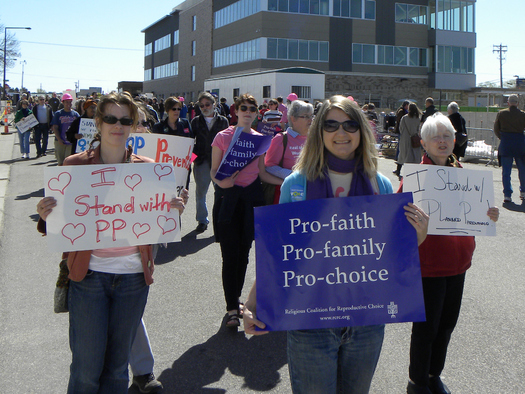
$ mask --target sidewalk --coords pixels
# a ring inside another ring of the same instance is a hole
[[[3,231],[4,207],[5,198],[9,181],[12,158],[13,147],[16,141],[18,140],[16,128],[12,126],[9,126],[9,132],[12,134],[3,134],[4,126],[1,126],[0,145],[0,236]],[[14,119],[13,113],[8,115],[9,123]]]

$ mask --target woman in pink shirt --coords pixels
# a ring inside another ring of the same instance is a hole
[[[237,128],[242,128],[242,132],[254,135],[263,136],[250,127],[258,113],[257,102],[253,96],[244,94],[235,101],[235,111],[238,121],[237,126],[231,126],[217,134],[212,144],[212,158],[210,174],[215,186],[215,200],[213,210],[213,219],[215,239],[220,245],[223,262],[222,277],[228,315],[226,322],[227,327],[236,329],[240,323],[242,305],[239,300],[242,291],[251,245],[254,238],[254,219],[253,208],[264,204],[263,193],[260,180],[274,184],[278,182],[277,178],[267,173],[264,168],[264,156],[259,156],[241,170],[236,172],[231,176],[220,180],[216,178],[217,171],[224,155],[230,144]]]

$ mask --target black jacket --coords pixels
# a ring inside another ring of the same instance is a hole
[[[191,127],[195,136],[195,143],[193,151],[197,157],[194,162],[196,165],[201,164],[206,160],[211,163],[212,151],[211,145],[217,133],[229,127],[228,119],[220,115],[216,115],[215,121],[210,129],[208,129],[204,115],[200,115],[191,120]]]

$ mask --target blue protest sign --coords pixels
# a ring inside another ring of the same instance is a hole
[[[425,321],[425,316],[416,232],[405,217],[403,206],[412,201],[411,193],[312,200],[255,208],[255,232],[257,288],[257,315],[270,331],[283,330],[324,328],[418,321]]]
[[[237,128],[228,149],[225,153],[215,176],[218,181],[231,176],[237,171],[241,170],[257,157],[265,153],[268,149],[271,142],[272,136],[268,135],[259,135],[242,132],[242,128]]]

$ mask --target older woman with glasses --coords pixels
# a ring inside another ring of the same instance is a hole
[[[188,120],[180,117],[182,106],[182,104],[177,97],[169,97],[164,103],[164,107],[168,117],[154,125],[152,131],[153,133],[174,135],[184,137],[195,138],[192,129]]]
[[[286,178],[281,188],[280,204],[302,200],[392,193],[392,186],[389,180],[377,171],[377,154],[374,137],[369,122],[356,104],[343,96],[334,96],[323,103],[308,133],[307,140],[292,174]],[[287,355],[293,393],[368,393],[381,350],[384,333],[384,325],[365,326],[288,331]],[[428,216],[414,204],[404,206],[406,217],[416,230],[419,244],[425,239],[428,223]],[[266,331],[255,331],[255,326],[265,329],[265,324],[255,319],[256,297],[254,284],[244,310],[244,324],[246,333],[260,335]]]
[[[230,177],[220,180],[215,178],[218,169],[222,159],[232,140],[237,128],[242,128],[242,132],[262,136],[250,127],[258,112],[257,103],[254,97],[248,94],[244,94],[235,101],[235,110],[238,120],[237,126],[231,126],[217,134],[212,144],[211,178],[215,184],[215,200],[213,210],[213,222],[216,241],[220,243],[222,257],[223,261],[222,272],[223,287],[225,296],[227,313],[226,327],[237,329],[240,324],[242,306],[240,298],[244,283],[251,245],[254,238],[254,217],[253,208],[264,204],[263,194],[260,180],[273,184],[279,180],[264,171],[264,156],[260,156],[254,160],[241,170],[236,172]]]
[[[68,393],[128,393],[128,364],[132,345],[145,307],[150,285],[153,281],[154,262],[151,245],[134,246],[70,252],[66,254],[70,280],[68,297],[70,330],[70,345],[72,356]],[[96,148],[68,157],[63,164],[70,165],[111,164],[153,162],[150,158],[134,155],[125,144],[130,133],[136,129],[138,121],[137,105],[128,93],[112,93],[100,99],[95,117],[98,134],[95,138],[101,142]],[[38,231],[45,232],[45,221],[58,203],[53,197],[44,197],[37,205],[37,211],[40,216]],[[182,214],[187,195],[171,199],[170,205],[172,209],[178,209]]]

